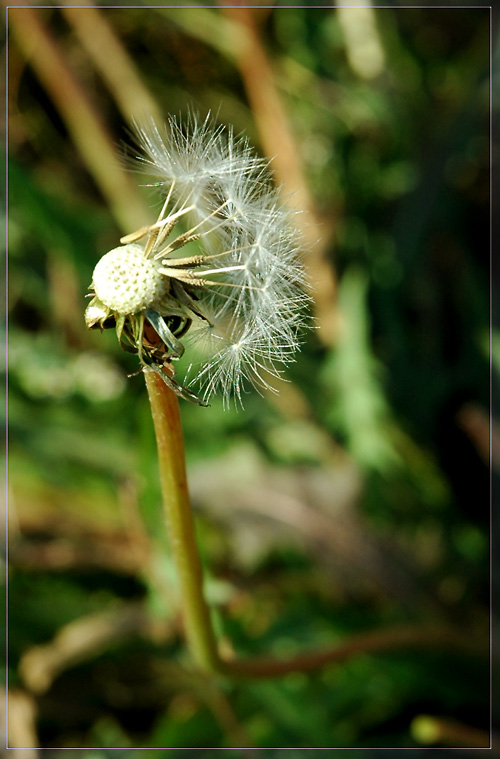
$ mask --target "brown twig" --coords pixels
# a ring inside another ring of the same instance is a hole
[[[452,632],[440,630],[408,628],[375,631],[357,636],[345,642],[319,651],[303,653],[289,659],[261,658],[228,661],[224,662],[223,670],[226,674],[237,677],[253,678],[268,678],[279,677],[294,672],[307,672],[316,670],[328,665],[339,663],[349,659],[358,654],[367,654],[411,648],[438,648],[463,651],[470,647],[470,653],[481,654],[482,652],[477,646],[469,647],[466,641]]]

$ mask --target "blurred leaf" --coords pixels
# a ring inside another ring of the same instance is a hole
[[[360,270],[350,270],[344,274],[339,295],[339,303],[343,319],[342,334],[335,350],[322,370],[323,383],[336,387],[335,405],[328,418],[330,424],[338,424],[346,436],[350,452],[361,465],[386,471],[402,463],[390,435],[391,415],[380,383],[380,369],[371,353],[369,343],[369,323],[366,302],[368,282]]]

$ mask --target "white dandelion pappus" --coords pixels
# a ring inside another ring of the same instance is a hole
[[[137,139],[141,152],[138,160],[165,198],[157,223],[121,238],[122,245],[106,254],[95,267],[91,288],[95,294],[85,314],[88,328],[115,326],[122,347],[137,354],[144,370],[154,370],[181,397],[205,405],[213,394],[221,391],[226,407],[232,397],[241,404],[246,385],[276,392],[272,380],[282,377],[283,367],[292,361],[299,344],[299,332],[306,322],[305,307],[309,299],[304,271],[299,258],[301,239],[293,220],[296,213],[280,204],[280,193],[273,185],[268,162],[254,155],[246,140],[235,138],[231,129],[215,126],[208,116],[202,123],[192,113],[184,126],[172,116],[163,131],[151,120],[136,126]],[[190,364],[184,386],[175,380],[172,363],[184,353],[184,342],[193,352],[200,351],[204,358]],[[196,242],[200,253],[182,256],[182,247]]]

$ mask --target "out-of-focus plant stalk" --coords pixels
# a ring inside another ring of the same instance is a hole
[[[329,665],[343,662],[360,654],[407,649],[417,649],[426,648],[465,651],[473,655],[482,655],[487,653],[487,647],[479,645],[474,641],[468,641],[462,636],[449,629],[414,628],[390,628],[362,634],[333,646],[315,651],[306,651],[286,659],[266,657],[243,660],[235,660],[224,662],[222,668],[225,674],[233,676],[253,679],[281,677],[292,672],[308,672],[317,670]]]
[[[299,147],[290,127],[285,108],[279,91],[275,83],[274,71],[262,41],[254,9],[221,5],[221,10],[231,23],[234,55],[257,124],[264,149],[267,154],[274,157],[273,162],[277,177],[293,196],[295,203],[306,211],[303,232],[310,248],[307,263],[314,281],[316,314],[319,327],[318,338],[326,344],[335,342],[339,327],[339,316],[336,304],[337,284],[335,272],[324,256],[323,251],[332,233],[324,223],[321,228],[315,212],[314,205],[301,165]]]
[[[73,28],[83,47],[102,76],[125,119],[132,124],[134,116],[139,117],[149,114],[157,124],[162,124],[163,116],[157,102],[146,86],[134,61],[108,21],[104,12],[94,6],[87,0],[84,8],[67,5],[62,7],[62,12]]]
[[[23,6],[19,2],[17,7],[10,8],[8,17],[9,25],[13,30],[17,44],[47,91],[60,114],[119,225],[125,232],[134,227],[138,228],[149,221],[149,214],[129,176],[116,159],[116,150],[114,144],[72,72],[69,64],[58,45],[43,22],[43,14],[50,10]]]
[[[489,733],[471,726],[460,723],[454,720],[428,715],[420,715],[413,720],[410,730],[412,735],[418,743],[440,747],[471,748],[491,748],[491,741]]]

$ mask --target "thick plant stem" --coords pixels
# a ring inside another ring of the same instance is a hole
[[[209,671],[220,670],[220,661],[209,609],[204,599],[202,569],[194,533],[194,523],[188,494],[183,437],[177,396],[171,391],[157,374],[151,371],[144,374],[150,402],[158,449],[159,463],[163,501],[169,528],[173,553],[179,576],[186,637],[195,662],[202,669]]]

